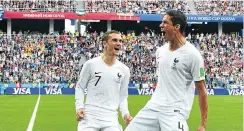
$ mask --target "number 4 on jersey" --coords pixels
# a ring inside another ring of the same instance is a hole
[[[178,124],[178,128],[182,130],[183,131],[184,131],[183,123],[182,125],[179,121]]]

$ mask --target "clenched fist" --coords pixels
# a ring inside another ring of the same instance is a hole
[[[84,109],[78,109],[76,113],[76,120],[79,121],[84,118],[85,113]]]
[[[124,118],[124,120],[126,124],[127,126],[133,118],[133,117],[129,115],[125,115]]]

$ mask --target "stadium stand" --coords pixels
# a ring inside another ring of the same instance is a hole
[[[13,33],[11,38],[1,31],[0,42],[0,81],[5,82],[12,82],[31,83],[39,79],[45,83],[53,82],[62,83],[75,83],[79,74],[79,62],[81,55],[85,55],[88,60],[101,54],[103,49],[102,45],[99,41],[103,33],[91,32],[80,35],[76,35],[65,32],[61,34],[56,34],[50,35],[38,33],[31,33],[23,32]],[[213,0],[209,2],[195,0],[190,2],[185,0],[145,0],[141,1],[137,0],[124,0],[118,1],[98,0],[100,1],[88,0],[82,2],[74,0],[11,0],[6,1],[0,0],[0,10],[19,12],[25,11],[36,12],[75,12],[77,8],[84,7],[84,11],[91,12],[122,13],[141,14],[160,14],[170,9],[175,9],[180,10],[187,14],[192,13],[193,9],[199,14],[222,15],[242,15],[244,10],[242,6],[243,2],[239,0],[235,1],[219,1]],[[206,74],[207,72],[206,81],[209,88],[216,87],[225,87],[229,84],[243,84],[243,65],[242,61],[243,49],[243,37],[235,36],[228,34],[223,34],[219,36],[216,34],[202,34],[188,34],[187,39],[195,44],[205,58]],[[135,84],[138,83],[156,83],[156,63],[154,58],[154,54],[157,48],[162,41],[160,35],[153,33],[141,34],[137,36],[133,33],[129,34],[123,34],[124,44],[124,52],[118,58],[131,68],[131,83]],[[190,8],[189,5],[194,6],[194,9]]]
[[[0,40],[0,81],[7,82],[12,82],[31,83],[39,79],[43,82],[48,83],[52,82],[61,83],[75,83],[79,74],[79,61],[82,55],[86,55],[87,60],[100,55],[103,49],[101,42],[98,42],[103,34],[103,32],[99,33],[96,32],[84,34],[80,37],[70,33],[66,33],[54,35],[36,34],[25,34],[25,32],[18,32],[11,37],[13,38],[6,40],[7,37],[5,33],[1,33]],[[188,34],[187,39],[195,44],[195,46],[201,49],[201,54],[205,57],[206,77],[208,88],[219,87],[224,87],[228,84],[243,84],[243,57],[243,38],[231,35],[225,34],[219,37],[215,34]],[[138,37],[133,33],[122,35],[123,41],[123,52],[118,58],[131,68],[131,83],[135,84],[140,83],[144,84],[149,83],[156,84],[156,63],[154,58],[154,54],[161,40],[159,35],[148,33],[147,34],[141,33]]]
[[[160,14],[170,9],[176,9],[181,11],[187,14],[195,13],[195,9],[198,14],[213,15],[242,15],[244,12],[243,1],[239,0],[232,1],[228,0],[222,1],[212,0],[208,2],[205,0],[194,0],[192,5],[191,2],[184,0],[142,0],[144,1],[138,0],[120,0],[122,1],[116,0],[112,1],[106,0],[101,0],[97,1],[93,0],[84,0],[84,9],[88,12],[93,12],[122,13],[145,14]],[[11,11],[32,11],[51,12],[55,12],[59,11],[64,12],[75,12],[77,9],[77,7],[83,7],[83,6],[79,6],[78,1],[74,0],[36,0],[32,1],[28,0],[10,0],[6,1],[0,0],[0,10]],[[192,10],[189,5],[194,6],[196,8]]]
[[[185,0],[175,1],[167,0],[165,1],[159,0],[147,1],[149,0],[144,1],[136,0],[122,0],[121,2],[119,1],[92,1],[88,0],[85,4],[85,10],[87,10],[89,12],[106,12],[111,13],[109,12],[124,13],[144,14],[159,14],[164,12],[167,10],[172,9],[176,9],[180,10],[185,13],[187,13],[189,8],[186,1]]]
[[[32,11],[49,12],[59,12],[57,11],[64,12],[74,12],[76,9],[77,1],[73,0],[33,0],[35,1],[27,0],[1,0],[0,3],[0,10],[9,11]]]
[[[242,55],[243,57],[243,38],[241,37],[237,37],[234,35],[224,34],[219,37],[215,34],[207,34],[205,35],[201,33],[201,34],[192,35],[188,35],[187,39],[191,41],[195,44],[196,47],[200,47],[201,54],[203,55],[205,60],[206,76],[206,82],[209,87],[210,88],[218,86],[219,87],[225,87],[230,84],[235,84],[242,85],[243,83],[243,60]]]
[[[228,0],[222,1],[212,0],[208,2],[205,1],[207,0],[194,0],[195,6],[198,13],[198,14],[211,15],[243,15],[244,13],[243,1],[239,0],[232,1]]]
[[[158,0],[150,1],[129,0],[125,0],[119,1],[120,0],[114,1],[102,0],[100,1],[89,0],[85,1],[85,10],[88,12],[105,12],[109,13],[113,12],[120,13],[125,13],[146,14],[159,14],[166,11],[166,10],[173,9],[177,9],[182,11],[185,13],[189,12],[189,6],[188,6],[186,1],[185,0],[173,1],[169,0],[165,1]],[[55,12],[59,11],[64,12],[75,12],[77,8],[78,4],[78,2],[74,0],[58,0],[60,1],[54,0],[37,0],[33,1],[27,0],[9,0],[7,1],[0,1],[0,8],[1,10],[10,11],[32,11],[51,12]]]
[[[105,1],[107,0],[97,1],[87,0],[85,4],[85,9],[89,12],[105,12],[109,13],[113,12],[120,13],[124,13],[145,14],[161,14],[168,10],[173,9],[179,10],[185,13],[186,14],[193,14],[198,13],[196,14],[213,15],[240,15],[244,14],[243,1],[239,0],[232,1],[228,0],[223,1],[223,0],[219,1],[215,0],[194,0],[193,3],[195,4],[191,4],[191,1],[181,0],[142,0],[144,1],[138,0],[126,0],[119,2],[121,1]],[[190,5],[195,7],[195,9],[191,9]]]

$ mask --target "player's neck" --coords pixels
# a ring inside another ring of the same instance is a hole
[[[110,55],[105,52],[104,51],[104,55],[102,57],[103,61],[109,66],[113,66],[111,65],[115,64],[116,60],[116,57],[112,55]]]
[[[177,38],[177,37],[168,43],[170,43],[170,50],[173,51],[177,50],[179,48],[185,44],[185,39],[182,35],[180,38]]]

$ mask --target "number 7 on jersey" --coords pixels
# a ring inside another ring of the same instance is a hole
[[[94,77],[98,77],[98,79],[96,83],[95,82],[95,87],[101,78],[101,76],[96,76]]]

